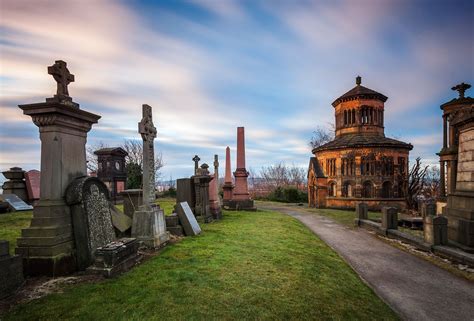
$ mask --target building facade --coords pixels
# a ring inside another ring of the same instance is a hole
[[[407,191],[409,152],[414,146],[397,140],[385,137],[384,130],[384,104],[388,98],[377,92],[361,85],[361,78],[357,77],[355,87],[334,101],[332,105],[335,110],[335,139],[312,150],[314,157],[311,157],[308,172],[308,190],[309,206],[316,207],[353,208],[359,202],[366,202],[371,209],[379,209],[384,206],[395,206],[403,209],[406,205],[405,198]]]
[[[125,165],[125,158],[128,154],[125,150],[119,147],[112,148],[104,148],[94,151],[94,153],[98,158],[97,162],[98,166],[97,171],[97,177],[106,184],[109,190],[111,199],[115,202],[122,200],[121,192],[126,189],[127,172]]]

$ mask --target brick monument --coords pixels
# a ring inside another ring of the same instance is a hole
[[[227,145],[226,152],[226,160],[225,175],[223,189],[223,206],[228,206],[230,201],[232,200],[233,189],[234,187],[232,180],[231,167],[230,149]]]

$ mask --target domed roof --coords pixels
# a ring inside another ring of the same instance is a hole
[[[376,135],[352,134],[346,134],[337,137],[333,140],[327,143],[312,150],[313,153],[319,151],[330,150],[345,149],[350,148],[373,147],[394,148],[411,150],[413,146],[404,142],[382,136]]]
[[[384,102],[389,98],[384,95],[361,85],[361,78],[359,75],[356,79],[356,86],[346,93],[338,98],[332,103],[333,107],[337,106],[340,103],[344,101],[351,100],[356,98],[377,99]]]

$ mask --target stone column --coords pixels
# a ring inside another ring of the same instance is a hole
[[[143,119],[138,124],[138,129],[143,141],[143,160],[142,164],[143,168],[143,205],[134,213],[132,225],[132,237],[136,238],[149,248],[158,248],[164,246],[169,240],[169,234],[166,229],[166,225],[163,211],[155,202],[156,197],[154,189],[155,185],[154,156],[154,141],[157,132],[152,120],[152,110],[151,106],[144,104],[142,108]]]
[[[441,198],[445,198],[446,196],[445,177],[445,163],[444,161],[440,161],[440,178],[439,197]]]
[[[230,149],[227,145],[226,152],[226,159],[225,176],[223,188],[224,195],[223,196],[223,205],[226,206],[230,200],[232,200],[233,193],[233,189],[234,187],[232,182],[231,169]]]
[[[19,106],[25,114],[31,116],[33,121],[39,128],[41,147],[40,199],[33,212],[33,218],[30,227],[22,230],[22,236],[18,239],[16,253],[23,256],[26,273],[30,275],[62,275],[67,274],[75,270],[73,251],[74,246],[69,207],[65,204],[64,197],[66,188],[75,178],[86,175],[86,153],[85,148],[87,133],[101,116],[82,110],[66,101],[56,100],[51,100],[44,103],[29,104]]]
[[[218,184],[219,178],[218,170],[219,164],[218,159],[218,155],[214,155],[214,175],[211,176],[212,178],[209,184],[209,195],[210,209],[214,219],[220,219],[222,215],[221,214],[221,210],[218,191],[219,183]]]
[[[443,149],[446,149],[447,147],[447,120],[446,115],[443,115]]]
[[[244,200],[249,199],[248,186],[247,180],[248,174],[245,167],[245,148],[244,127],[237,127],[237,167],[234,173],[235,181],[235,189],[233,194],[233,198],[237,200]]]

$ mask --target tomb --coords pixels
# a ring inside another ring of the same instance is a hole
[[[94,151],[94,154],[97,155],[98,159],[97,177],[103,181],[109,189],[111,199],[115,204],[118,201],[122,201],[122,196],[121,192],[125,190],[127,177],[127,173],[125,165],[125,157],[129,155],[125,150],[119,147],[115,147],[113,148],[104,148]]]

